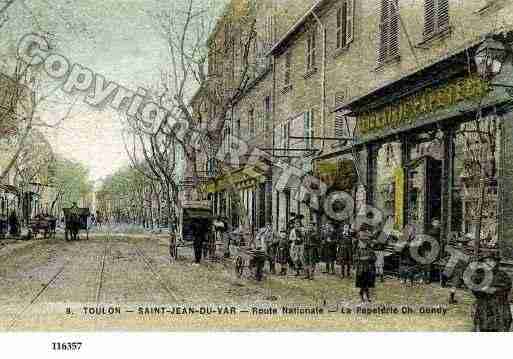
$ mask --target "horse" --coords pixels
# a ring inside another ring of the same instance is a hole
[[[68,232],[71,236],[70,240],[77,240],[78,238],[78,234],[80,227],[80,216],[76,213],[72,212],[70,213],[69,213],[66,219],[66,239],[68,239]]]
[[[88,230],[87,222],[87,218],[89,215],[89,210],[85,208],[76,208],[74,209],[64,209],[65,219],[65,239],[68,240],[68,233],[71,237],[71,240],[78,240],[78,234],[79,230],[83,229]]]

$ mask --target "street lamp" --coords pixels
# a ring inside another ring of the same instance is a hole
[[[502,42],[493,39],[489,37],[487,37],[477,50],[475,56],[475,61],[479,75],[485,80],[489,80],[500,73],[507,56],[507,50],[505,46]]]

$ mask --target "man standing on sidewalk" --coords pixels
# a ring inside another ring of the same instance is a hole
[[[203,247],[207,233],[209,230],[207,223],[199,221],[193,224],[193,233],[194,237],[193,242],[194,255],[195,259],[195,264],[199,265],[201,261]]]
[[[303,267],[304,263],[304,253],[305,235],[305,231],[302,225],[302,219],[305,218],[301,215],[296,215],[293,219],[294,225],[290,233],[290,237],[291,247],[290,251],[295,270],[296,270],[296,276],[300,276],[300,272]]]

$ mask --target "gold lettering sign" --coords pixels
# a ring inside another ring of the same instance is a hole
[[[373,132],[385,129],[396,128],[406,124],[411,124],[415,122],[418,117],[456,104],[465,100],[471,100],[475,98],[484,97],[491,89],[488,83],[474,75],[472,76],[458,79],[450,82],[442,87],[434,89],[426,89],[416,94],[397,101],[376,111],[367,111],[358,116],[357,120],[359,135],[367,135]]]

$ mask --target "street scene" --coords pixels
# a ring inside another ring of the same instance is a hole
[[[397,308],[401,311],[408,306],[414,313],[381,314],[357,312],[360,303],[353,279],[319,273],[314,282],[293,276],[272,276],[261,282],[248,278],[239,278],[229,262],[209,262],[197,267],[192,262],[192,250],[184,249],[177,262],[170,264],[167,243],[160,239],[101,234],[90,239],[71,243],[58,239],[12,249],[2,265],[1,306],[0,322],[3,330],[206,330],[328,330],[366,331],[370,330],[467,331],[471,329],[469,308],[472,302],[470,296],[461,292],[460,303],[449,306],[446,299],[447,291],[439,286],[405,285],[389,276],[384,284],[378,284],[375,291],[376,305],[362,308]],[[305,310],[317,307],[318,314],[303,314],[292,312],[296,307]],[[203,307],[215,312],[208,314],[199,314]],[[235,308],[235,313],[224,313],[225,307]],[[281,313],[284,306],[290,309],[290,313]],[[199,313],[187,313],[190,308],[196,309]],[[7,267],[16,268],[16,272],[6,271]],[[166,307],[167,313],[154,311]],[[72,308],[73,314],[66,313],[66,308]],[[269,308],[277,308],[274,316]],[[223,313],[217,313],[218,308],[223,308]],[[170,313],[178,307],[180,312]]]
[[[513,7],[512,1],[403,0],[118,0],[0,0],[0,267],[0,331],[273,331],[510,332],[512,323],[513,229]]]

